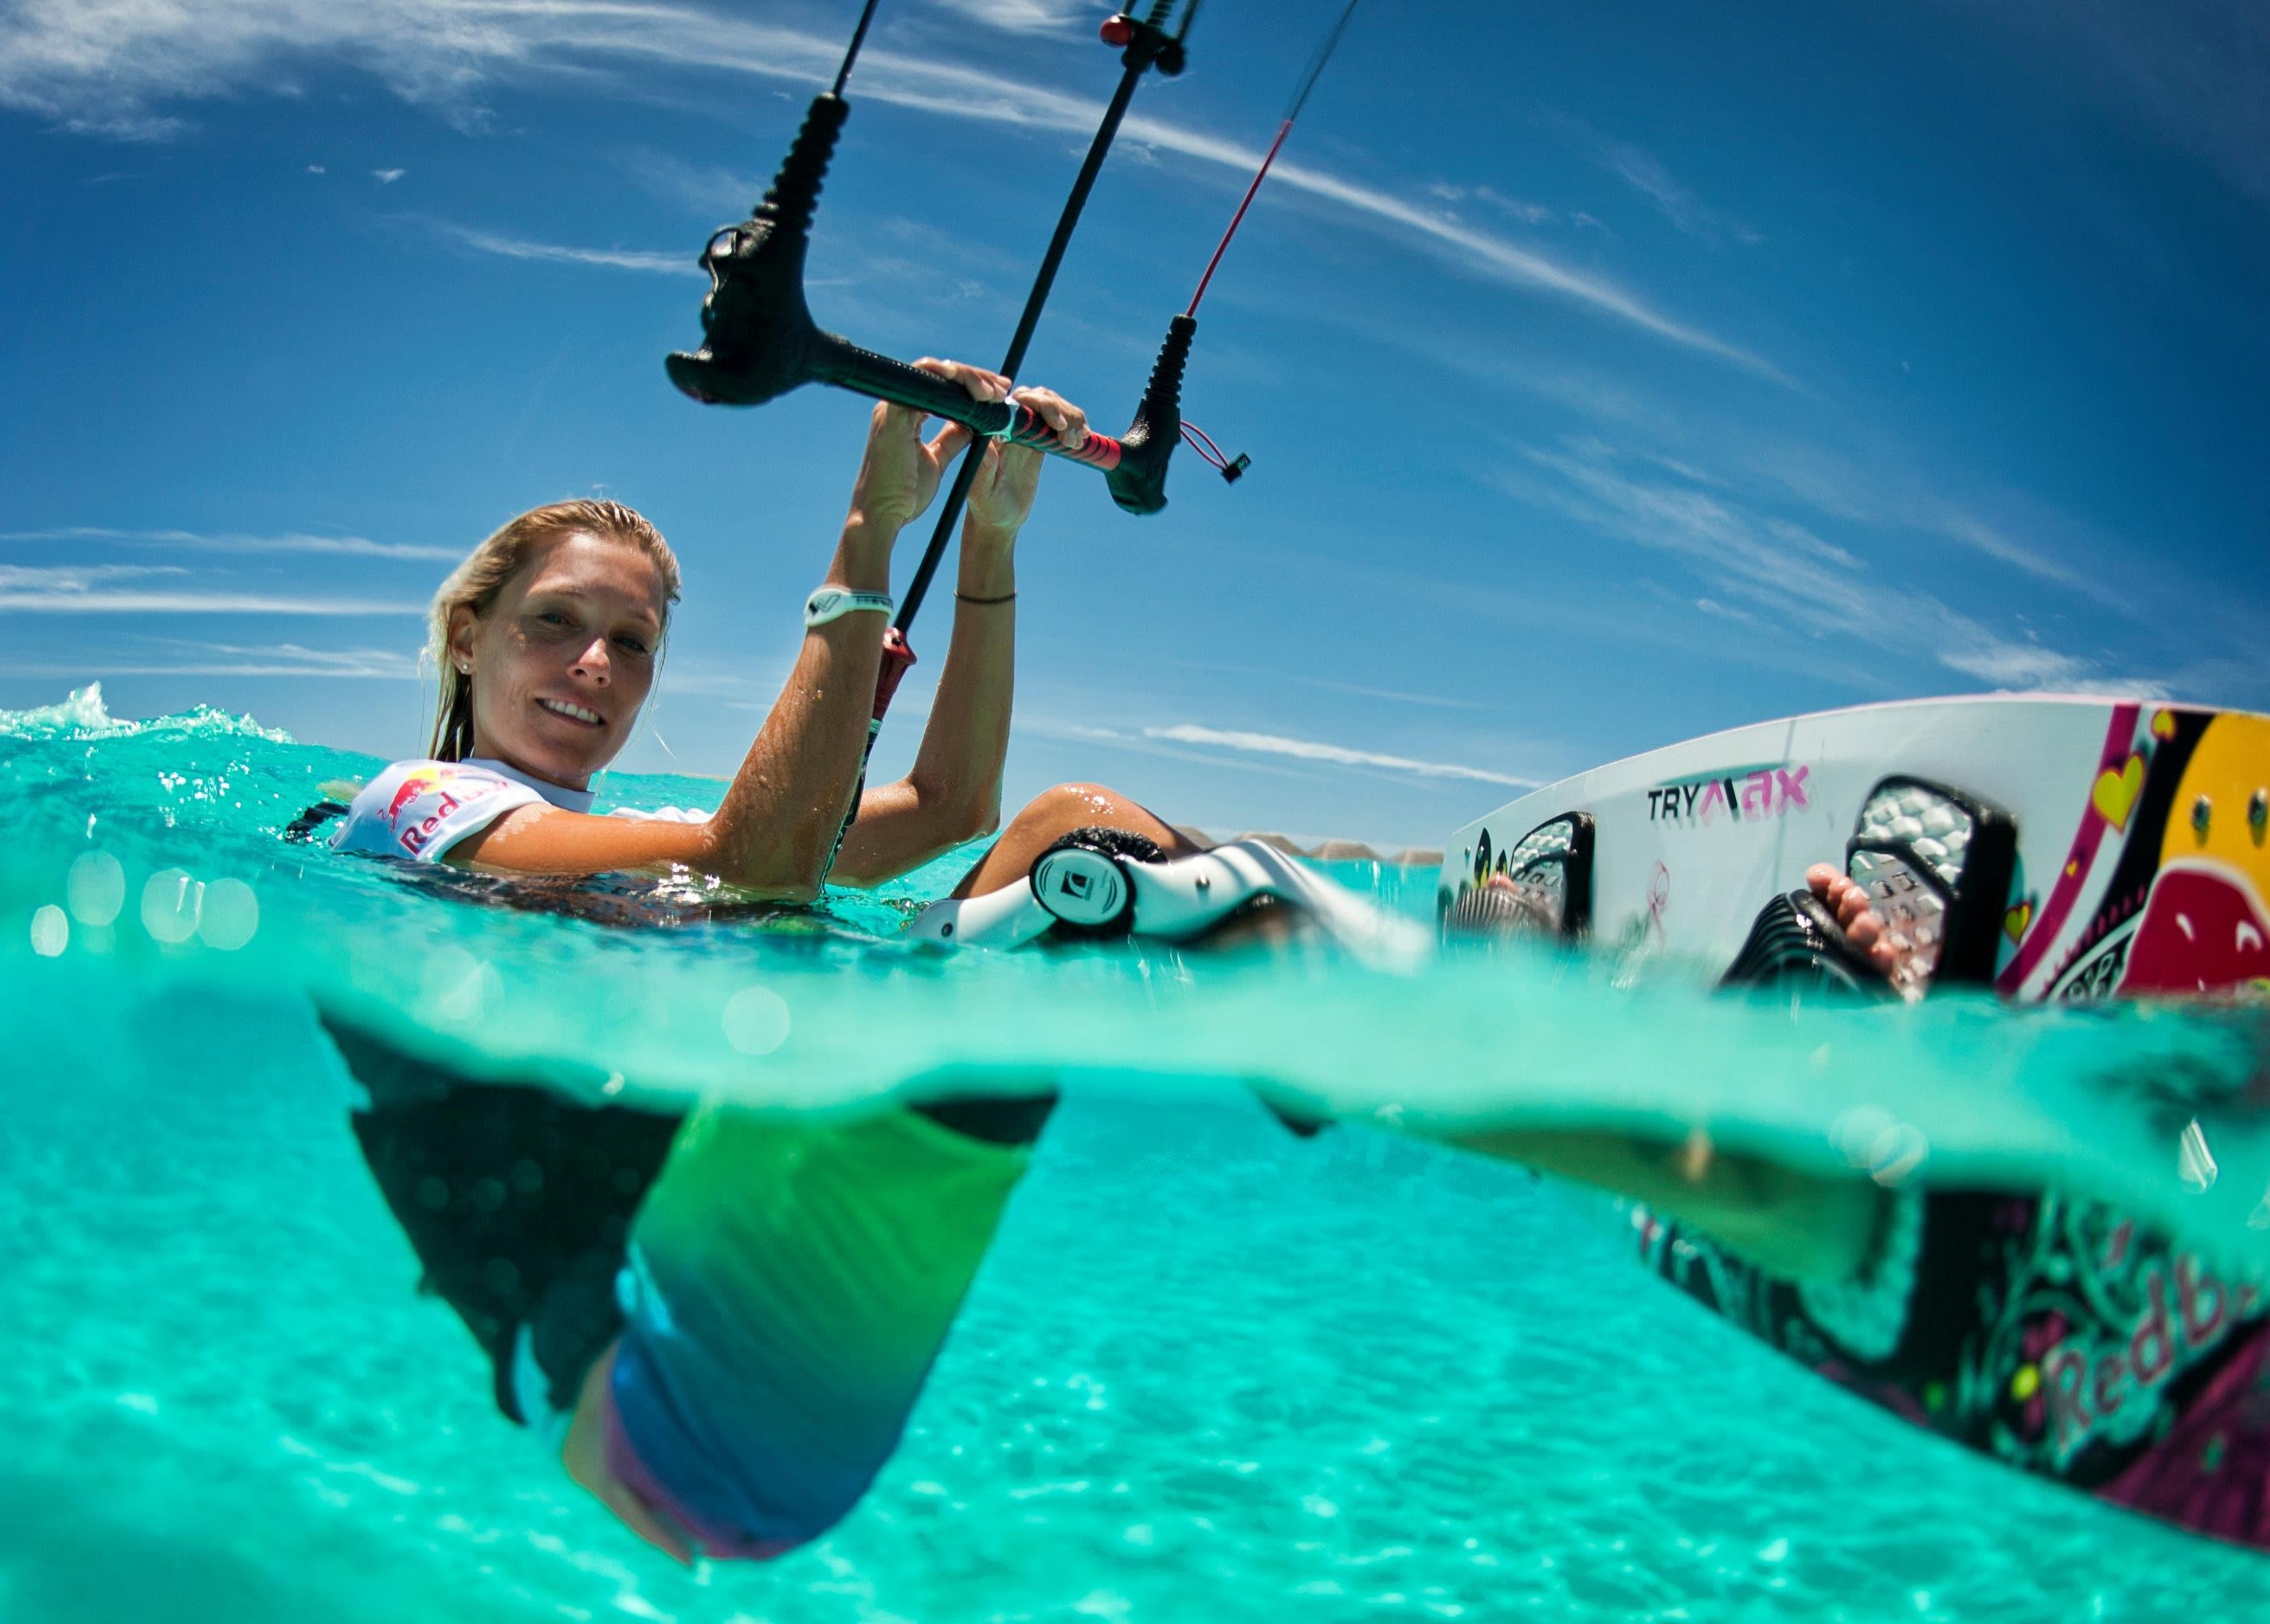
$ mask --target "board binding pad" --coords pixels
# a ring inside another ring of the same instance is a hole
[[[1437,900],[1445,924],[1478,923],[1511,884],[1560,897],[1555,929],[1631,953],[1692,962],[1714,975],[1737,961],[1763,903],[1804,888],[1806,869],[1839,855],[1883,903],[1910,898],[1918,920],[1938,932],[1936,969],[1919,954],[1909,980],[1985,984],[2018,1001],[2270,989],[2270,717],[2242,711],[2086,697],[1997,695],[1898,702],[1820,713],[1730,730],[1613,763],[1535,791],[1458,830],[1446,843]],[[1947,817],[1969,828],[1965,858],[1947,864]]]

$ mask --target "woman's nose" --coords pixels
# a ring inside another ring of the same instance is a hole
[[[576,674],[590,678],[603,686],[608,682],[611,673],[605,638],[595,638],[572,668]]]

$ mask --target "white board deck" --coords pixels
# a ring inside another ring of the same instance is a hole
[[[1729,730],[1621,760],[1534,791],[1459,829],[1447,841],[1440,882],[1446,909],[1540,823],[1575,812],[1594,821],[1590,926],[1595,942],[1691,960],[1716,973],[1733,959],[1760,908],[1775,894],[1800,888],[1812,864],[1843,864],[1858,812],[1873,786],[1893,774],[1934,781],[1998,805],[2017,823],[2019,863],[2007,897],[1994,979],[1997,990],[2016,999],[2223,990],[2270,977],[2270,717],[2245,712],[2088,697],[1998,695],[1896,702],[1810,715]]]

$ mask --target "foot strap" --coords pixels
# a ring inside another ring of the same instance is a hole
[[[1881,997],[1891,990],[1882,972],[1873,964],[1865,952],[1853,945],[1833,914],[1808,889],[1777,896],[1762,909],[1735,960],[1720,982],[1722,987],[1769,987],[1810,983],[1858,997]]]

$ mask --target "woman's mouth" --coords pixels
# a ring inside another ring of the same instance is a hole
[[[569,701],[538,696],[534,702],[551,713],[583,725],[597,727],[605,725],[604,718],[596,712]]]

